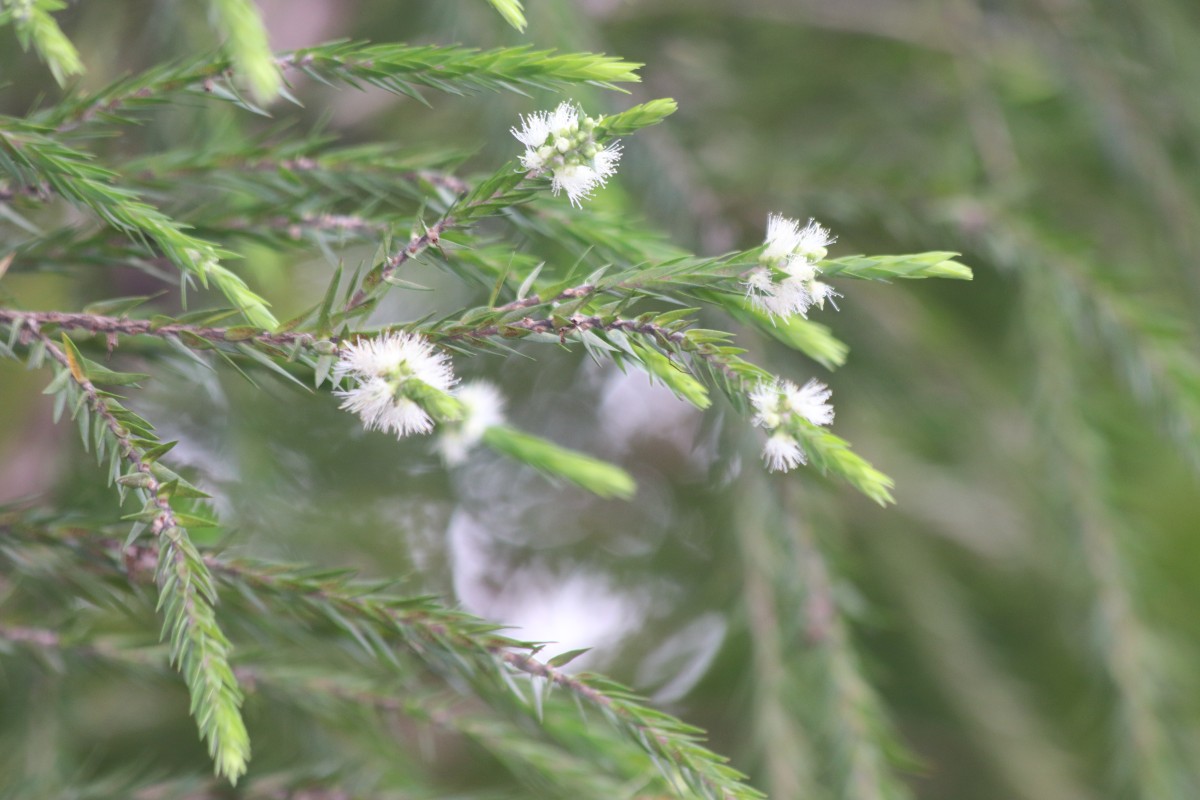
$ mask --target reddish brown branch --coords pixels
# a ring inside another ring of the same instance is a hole
[[[309,347],[318,339],[313,334],[293,332],[270,333],[265,331],[247,337],[245,328],[240,329],[190,325],[182,323],[157,324],[153,321],[90,314],[51,311],[37,312],[0,309],[0,323],[24,325],[35,331],[44,326],[56,326],[66,330],[81,330],[98,335],[154,336],[160,338],[177,337],[181,334],[188,334],[211,342],[235,342],[248,341],[279,346],[298,344]]]

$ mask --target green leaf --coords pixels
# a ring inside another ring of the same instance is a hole
[[[798,421],[791,432],[797,436],[812,465],[824,473],[832,473],[846,480],[865,495],[883,507],[896,502],[890,491],[894,486],[894,481],[851,450],[848,442],[825,429],[804,421]]]
[[[219,264],[219,259],[230,254],[210,242],[188,234],[188,228],[142,200],[138,193],[117,182],[121,176],[98,165],[92,155],[69,147],[43,127],[7,117],[0,117],[0,170],[25,185],[45,185],[75,205],[88,209],[109,226],[121,232],[138,244],[153,243],[170,262],[205,285],[211,280],[247,318],[253,324],[271,330],[277,325],[264,300],[250,290],[242,279]]]
[[[331,370],[337,359],[334,355],[324,354],[317,357],[314,369],[314,386],[318,389],[326,380],[330,379]]]
[[[317,333],[321,336],[328,336],[331,331],[330,322],[330,317],[340,283],[343,272],[343,266],[339,263],[331,278],[319,309],[316,327]]]
[[[278,364],[268,356],[259,351],[254,348],[243,343],[239,343],[237,346],[242,353],[266,368],[302,388],[307,392],[312,392],[306,384]]]
[[[607,136],[614,137],[627,136],[643,128],[658,124],[677,110],[677,103],[671,98],[662,98],[632,107],[623,112],[603,118],[597,126],[597,131]]]
[[[673,323],[686,318],[692,316],[700,310],[699,308],[692,308],[687,307],[652,316],[653,322],[657,325],[665,327]]]
[[[63,352],[68,362],[67,367],[71,375],[77,384],[83,384],[87,378],[82,365],[84,360],[73,341],[64,332],[60,336],[60,340],[63,348]]]
[[[42,390],[42,394],[47,395],[53,395],[63,390],[70,380],[72,376],[68,370],[63,370],[56,373],[51,382]]]
[[[214,517],[190,512],[175,511],[174,516],[178,523],[187,528],[195,528],[214,527],[220,524]]]
[[[581,648],[564,652],[548,660],[547,663],[550,667],[557,668],[561,668],[566,666],[580,656],[590,651],[593,648]]]
[[[834,369],[844,364],[850,348],[833,336],[829,327],[797,315],[779,317],[771,315],[756,306],[743,295],[737,295],[713,292],[707,292],[700,295],[726,309],[734,318],[771,336],[791,348],[802,352],[828,369]]]
[[[191,699],[191,711],[201,735],[207,742],[216,772],[235,784],[246,768],[250,757],[250,741],[240,712],[243,696],[229,661],[231,645],[218,625],[215,614],[216,591],[212,575],[184,528],[172,525],[161,533],[156,579],[159,589],[158,609],[163,615],[162,639],[170,643],[171,661],[184,677]],[[209,524],[207,519],[176,513],[177,520],[193,519],[201,525]]]
[[[89,380],[98,385],[115,385],[119,386],[136,385],[142,381],[148,380],[151,376],[144,373],[128,373],[114,371],[85,358],[82,365],[85,373]]]
[[[849,256],[820,262],[820,272],[823,277],[847,277],[871,280],[942,278],[961,280],[973,280],[973,274],[970,268],[954,260],[958,253],[934,251],[920,254],[885,256]]]
[[[170,441],[161,443],[147,442],[148,448],[143,450],[141,458],[145,462],[152,464],[175,447],[179,443],[176,441]]]
[[[267,103],[278,94],[283,84],[283,78],[269,45],[266,30],[261,17],[251,0],[211,0],[211,8],[228,37],[228,45],[237,71],[246,81],[255,100],[261,104]]]
[[[646,371],[656,377],[676,395],[701,410],[708,408],[712,403],[705,386],[689,373],[683,365],[669,358],[657,350],[634,341],[630,340],[629,345]]]
[[[487,0],[501,15],[511,26],[520,32],[524,32],[527,25],[527,21],[523,12],[520,0]]]
[[[83,308],[83,312],[87,314],[124,317],[131,311],[147,302],[162,296],[166,292],[161,292],[153,295],[123,297],[90,303]]]
[[[122,521],[136,521],[146,523],[151,523],[160,516],[163,511],[151,502],[146,505],[142,510],[120,517]]]
[[[506,426],[492,426],[484,434],[483,441],[490,447],[498,452],[535,468],[547,475],[567,480],[602,497],[631,498],[636,491],[636,483],[628,473],[614,465],[562,447],[548,441]]]
[[[6,4],[13,9],[0,17],[0,24],[6,15],[15,25],[18,40],[26,51],[32,45],[42,60],[46,63],[58,84],[63,85],[69,77],[82,74],[85,69],[76,49],[54,20],[50,13],[65,8],[66,4],[61,0],[6,0]]]
[[[123,550],[127,549],[133,545],[143,533],[147,531],[148,527],[145,523],[138,521],[133,524],[122,545]]]

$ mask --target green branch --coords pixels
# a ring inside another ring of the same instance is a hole
[[[939,278],[961,280],[973,280],[973,274],[970,268],[954,260],[958,253],[933,251],[919,254],[884,256],[851,256],[822,261],[819,265],[821,276],[826,277],[844,277],[878,281],[897,279],[912,279]]]
[[[354,88],[374,86],[392,93],[421,99],[421,87],[456,94],[479,90],[499,90],[552,89],[581,84],[616,89],[618,83],[638,82],[637,64],[609,56],[586,53],[559,53],[522,46],[483,51],[455,46],[419,46],[336,42],[283,54],[275,59],[275,67],[285,72],[302,72],[318,82],[343,84]],[[66,131],[98,118],[116,120],[144,107],[160,104],[177,92],[199,93],[229,101],[258,113],[262,110],[241,96],[231,82],[233,61],[221,54],[211,54],[184,62],[160,66],[110,85],[95,94],[56,105],[37,117],[37,122]]]
[[[167,448],[155,441],[147,423],[121,406],[114,395],[99,391],[88,374],[88,364],[64,336],[62,349],[44,334],[33,332],[37,342],[62,368],[51,388],[67,397],[73,385],[78,393],[73,404],[77,416],[86,406],[96,418],[98,430],[104,431],[116,463],[122,459],[131,470],[116,480],[123,489],[129,488],[144,501],[144,509],[133,517],[159,539],[157,566],[154,573],[159,592],[158,610],[164,615],[163,638],[169,642],[171,661],[183,675],[191,696],[191,712],[208,747],[217,773],[235,783],[245,771],[250,755],[249,737],[239,711],[243,697],[229,662],[230,643],[218,626],[214,608],[217,598],[211,574],[182,525],[193,519],[175,511],[171,504],[172,495],[186,496],[186,486],[178,479],[162,482],[153,462]],[[80,417],[86,445],[90,426],[85,414]]]
[[[84,66],[76,49],[62,31],[52,16],[52,12],[66,8],[64,0],[4,0],[3,6],[5,10],[0,11],[0,26],[9,23],[13,24],[19,41],[23,49],[27,50],[32,46],[50,69],[57,83],[62,86],[69,77],[84,74]]]
[[[231,53],[234,67],[246,80],[256,101],[261,104],[269,101],[277,95],[283,84],[282,74],[269,46],[267,32],[260,14],[250,0],[210,0],[211,11],[228,38],[227,46]]]
[[[521,302],[505,307],[470,311],[459,321],[446,321],[420,329],[422,334],[451,343],[495,338],[510,339],[548,334],[557,342],[576,335],[589,347],[589,336],[603,335],[603,350],[609,358],[626,359],[660,380],[682,398],[703,409],[708,405],[707,393],[693,375],[700,374],[722,389],[737,409],[747,414],[746,396],[760,384],[772,382],[776,376],[740,357],[741,349],[727,344],[732,335],[717,331],[687,327],[692,321],[676,312],[643,315],[632,319],[619,316],[615,311],[589,315],[571,311],[568,305],[560,305],[553,317],[537,319],[526,316]],[[7,311],[0,309],[0,322],[50,325],[108,335],[150,336],[177,341],[189,348],[208,349],[227,344],[244,356],[251,345],[273,358],[286,356],[281,347],[297,349],[335,348],[339,339],[298,332],[264,332],[251,327],[219,328],[181,323],[165,318],[147,321],[87,314]],[[893,502],[890,479],[852,451],[848,442],[818,426],[798,422],[793,432],[818,470],[842,477],[881,506]],[[593,286],[561,292],[559,298],[586,302]],[[645,337],[670,357],[623,338],[625,333]],[[601,494],[629,494],[623,484],[615,484]],[[427,247],[431,233],[417,239]]]
[[[67,147],[49,136],[47,131],[11,118],[0,118],[0,168],[23,185],[45,185],[74,204],[90,210],[105,222],[135,240],[158,247],[173,264],[205,285],[210,281],[242,312],[250,323],[266,328],[274,328],[278,323],[267,309],[266,301],[250,290],[243,280],[219,264],[219,258],[228,255],[209,242],[189,235],[184,226],[142,201],[137,194],[114,183],[117,175],[95,163],[90,155]]]

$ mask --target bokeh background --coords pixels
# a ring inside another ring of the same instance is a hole
[[[815,375],[834,389],[835,430],[896,481],[897,506],[884,510],[810,470],[767,478],[757,462],[755,433],[720,403],[701,414],[643,377],[591,362],[580,350],[524,344],[526,356],[459,358],[459,374],[490,377],[503,387],[518,425],[624,465],[640,482],[635,502],[601,501],[487,455],[448,473],[424,443],[367,434],[324,393],[307,395],[267,377],[256,390],[235,374],[184,369],[139,393],[135,407],[179,444],[172,456],[214,495],[234,552],[352,567],[440,595],[561,650],[593,646],[577,664],[611,673],[712,734],[710,743],[774,797],[883,797],[844,773],[859,740],[907,748],[900,772],[917,798],[1058,799],[1200,797],[1200,389],[1196,321],[1200,300],[1200,6],[1186,0],[841,0],[528,0],[528,32],[513,32],[482,1],[275,0],[261,3],[279,50],[337,38],[549,47],[605,52],[646,64],[630,96],[596,90],[572,95],[592,114],[667,95],[679,100],[678,114],[629,140],[620,173],[594,206],[662,229],[676,245],[708,256],[760,243],[768,212],[821,220],[839,236],[832,255],[956,250],[975,271],[975,282],[838,283],[840,309],[813,313],[851,347],[847,364],[833,373],[750,329],[738,334],[754,359],[799,382]],[[174,146],[210,147],[242,137],[322,130],[345,144],[381,141],[443,148],[467,175],[513,157],[515,115],[555,104],[555,96],[429,95],[433,107],[374,91],[338,91],[299,82],[304,107],[265,121],[213,103],[157,112],[104,148],[126,157]],[[207,772],[178,687],[130,687],[111,674],[73,682],[0,660],[0,717],[11,768],[101,775],[131,758]],[[0,361],[0,499],[120,514],[72,426],[53,426],[43,375]],[[86,87],[216,43],[199,3],[71,3],[61,20],[87,63]],[[286,319],[319,297],[336,259],[355,265],[373,252],[337,244],[285,252],[241,242],[246,273]],[[0,292],[30,308],[76,309],[93,298],[161,289],[141,272],[12,270]],[[405,320],[487,298],[487,292],[429,266],[408,276],[434,292],[394,291],[375,320]],[[0,112],[18,115],[58,94],[44,68],[0,30]],[[447,744],[426,754],[446,792],[506,788],[506,778],[467,747]],[[261,718],[255,747],[266,765],[317,745],[273,736]],[[894,725],[877,726],[867,685]],[[20,231],[0,217],[0,245]]]

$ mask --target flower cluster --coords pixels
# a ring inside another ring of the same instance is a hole
[[[788,429],[797,420],[803,420],[813,425],[822,426],[830,424],[834,417],[834,410],[828,402],[832,392],[824,384],[813,379],[798,388],[792,381],[780,380],[761,384],[748,396],[755,410],[754,423],[766,429],[770,434],[764,447],[763,456],[769,471],[787,471],[806,462],[805,454],[796,438]]]
[[[521,118],[522,127],[510,129],[513,134],[527,149],[520,159],[524,168],[538,173],[550,170],[554,195],[565,190],[572,205],[580,207],[582,200],[588,199],[597,186],[603,186],[614,172],[621,155],[620,143],[614,143],[602,148],[595,142],[595,130],[598,120],[581,115],[580,109],[569,102],[563,102],[552,112],[538,112]]]
[[[463,463],[471,449],[479,443],[488,429],[504,423],[504,399],[497,387],[487,381],[472,381],[460,385],[453,394],[462,406],[462,419],[446,426],[438,439],[437,446],[445,462],[451,466]]]
[[[371,339],[361,339],[344,347],[334,368],[334,376],[339,382],[348,376],[355,384],[348,390],[335,392],[343,401],[340,408],[353,412],[361,418],[367,430],[377,429],[395,433],[398,439],[413,433],[424,434],[432,430],[435,419],[455,418],[458,407],[449,394],[456,381],[449,358],[420,335],[406,332],[393,332]]]
[[[760,264],[747,275],[744,284],[753,303],[771,315],[788,316],[795,314],[804,316],[813,304],[823,309],[825,301],[836,295],[832,287],[817,280],[819,273],[818,263],[827,256],[827,247],[836,240],[828,230],[811,218],[803,228],[797,221],[773,213],[769,218],[764,248],[760,258]]]

